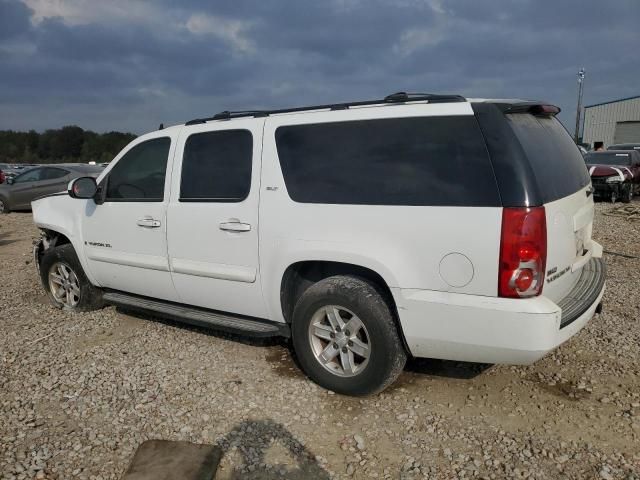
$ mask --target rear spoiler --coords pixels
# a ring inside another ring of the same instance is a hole
[[[562,110],[558,107],[547,103],[537,102],[517,102],[519,103],[503,104],[496,104],[504,114],[509,114],[526,113],[538,116],[555,116]]]

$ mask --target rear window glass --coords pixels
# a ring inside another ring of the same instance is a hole
[[[283,126],[276,129],[276,145],[288,193],[294,201],[306,203],[437,206],[500,206],[500,201],[493,172],[481,132],[473,115],[449,117],[429,117],[386,119]]]
[[[640,144],[622,144],[618,145],[612,145],[607,148],[607,150],[640,150]]]
[[[561,123],[553,117],[540,117],[527,114],[510,114],[506,116],[528,159],[534,172],[543,202],[547,203],[570,195],[585,187],[590,181],[584,158],[575,144]]]
[[[586,163],[590,164],[611,165],[631,165],[632,155],[629,153],[610,153],[600,152],[598,153],[592,153],[588,154],[585,158]]]

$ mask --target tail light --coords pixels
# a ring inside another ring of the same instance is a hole
[[[518,298],[535,296],[541,293],[544,281],[544,274],[546,265],[547,247],[546,219],[544,207],[535,207],[531,208],[503,208],[499,269],[499,278],[498,293],[500,297]]]

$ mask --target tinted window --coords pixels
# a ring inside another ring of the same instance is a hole
[[[107,181],[107,187],[106,200],[119,201],[162,201],[164,196],[164,187],[167,161],[171,141],[168,137],[146,141],[137,145],[127,152],[117,163],[109,173]]]
[[[601,153],[592,153],[588,154],[585,158],[586,163],[590,164],[611,165],[631,165],[632,155],[629,153],[615,153],[603,152]]]
[[[578,191],[586,186],[590,181],[584,158],[570,136],[559,121],[553,117],[543,117],[526,114],[511,114],[506,116],[532,167],[543,202],[547,203],[565,197]]]
[[[251,133],[246,130],[227,130],[194,134],[187,139],[183,158],[180,197],[180,201],[209,201],[238,202],[244,200],[249,193],[251,180],[253,142]]]
[[[279,127],[276,132],[277,149],[288,192],[294,201],[311,203],[403,205],[500,206],[497,187],[482,135],[473,116],[427,117],[369,120]]]
[[[640,144],[622,144],[618,145],[612,145],[607,148],[607,150],[640,150]]]
[[[68,173],[67,171],[62,169],[56,168],[44,168],[41,176],[41,180],[52,180],[61,178],[67,175]]]
[[[40,180],[43,169],[33,169],[19,175],[15,178],[15,183],[38,181]]]

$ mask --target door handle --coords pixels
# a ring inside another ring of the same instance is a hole
[[[238,221],[230,221],[228,222],[223,222],[219,224],[219,229],[226,231],[243,232],[247,232],[251,230],[251,224],[242,223]]]
[[[155,228],[160,227],[161,223],[159,220],[154,219],[151,217],[145,217],[137,220],[137,225],[141,227],[150,228]]]

